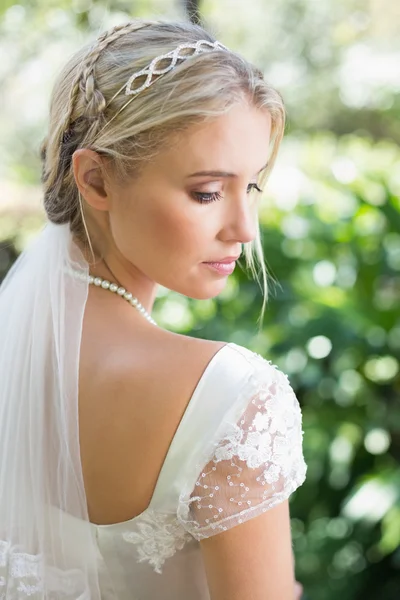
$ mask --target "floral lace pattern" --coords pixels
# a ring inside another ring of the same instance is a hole
[[[223,423],[223,433],[214,444],[209,456],[212,457],[198,475],[190,496],[181,493],[176,515],[147,509],[137,521],[134,531],[126,531],[121,535],[125,541],[135,545],[138,555],[138,562],[147,562],[153,567],[154,571],[161,574],[164,563],[193,538],[198,541],[240,523],[267,510],[286,499],[304,481],[307,468],[302,455],[302,418],[300,406],[286,375],[271,363],[260,356],[238,346],[243,355],[251,364],[250,372],[236,401],[243,407],[242,414],[236,422]]]
[[[161,568],[165,561],[174,555],[176,551],[182,549],[186,543],[192,539],[192,538],[184,529],[177,519],[175,515],[159,513],[153,510],[147,510],[142,516],[137,524],[137,531],[128,531],[122,534],[125,541],[132,543],[136,545],[139,557],[138,562],[147,562],[153,566],[155,572],[161,574],[162,570]]]
[[[42,592],[42,579],[40,575],[40,556],[13,551],[11,544],[5,541],[0,541],[0,600],[27,596],[34,597]]]
[[[63,571],[54,567],[44,567],[43,557],[39,554],[31,554],[19,551],[9,542],[0,540],[0,600],[20,600],[28,598],[32,600],[41,600],[45,597],[57,598],[57,600],[91,600],[81,572],[76,570]],[[42,574],[46,571],[46,577]]]
[[[275,366],[258,355],[247,351],[255,368],[242,392],[249,400],[241,417],[237,423],[229,426],[224,436],[215,447],[212,458],[198,476],[194,490],[189,498],[182,497],[178,513],[182,524],[198,540],[241,523],[271,508],[289,497],[292,492],[304,482],[307,468],[302,455],[302,418],[300,406],[286,375]]]

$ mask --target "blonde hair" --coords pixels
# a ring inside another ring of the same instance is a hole
[[[41,146],[44,205],[49,220],[57,224],[68,223],[73,234],[83,241],[90,242],[85,220],[82,201],[74,177],[71,159],[74,151],[80,148],[89,148],[110,159],[114,175],[121,181],[126,181],[139,172],[141,166],[164,147],[171,135],[205,119],[219,116],[227,112],[233,105],[246,99],[256,107],[269,111],[272,121],[270,158],[266,168],[260,177],[260,185],[265,183],[275,162],[285,125],[285,112],[281,95],[264,80],[262,72],[234,52],[217,51],[201,54],[183,62],[138,95],[121,111],[128,98],[123,93],[115,94],[132,74],[147,66],[156,57],[171,51],[181,44],[195,42],[202,39],[214,42],[215,38],[201,27],[187,22],[172,22],[133,20],[103,33],[93,45],[84,47],[75,54],[64,67],[54,85],[50,105],[49,131]],[[262,276],[264,296],[263,314],[268,291],[266,271],[259,231],[255,241],[245,245],[246,263],[255,278],[260,282],[255,260],[257,256]]]

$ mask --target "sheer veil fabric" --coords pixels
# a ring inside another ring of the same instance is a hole
[[[204,599],[210,597],[198,541],[257,516],[289,497],[304,481],[307,467],[302,454],[302,423],[300,406],[287,377],[269,361],[236,344],[228,344],[213,357],[196,387],[167,454],[148,510],[131,520],[109,526],[94,526],[89,520],[80,456],[78,394],[80,349],[84,314],[88,295],[88,263],[73,240],[69,225],[47,224],[35,240],[21,255],[0,287],[0,600],[129,600],[133,598]]]
[[[89,521],[80,458],[78,418],[78,371],[83,318],[88,292],[88,282],[71,275],[71,268],[84,276],[88,274],[88,264],[72,238],[68,225],[55,225],[48,222],[37,238],[21,255],[8,274],[0,289],[0,600],[20,600],[28,597],[32,600],[100,600],[100,589],[98,573],[100,557]]]

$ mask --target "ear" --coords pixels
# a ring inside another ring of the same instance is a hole
[[[73,170],[76,183],[81,194],[87,203],[92,207],[100,211],[108,211],[110,206],[110,197],[105,177],[105,166],[101,156],[93,150],[84,148],[75,151],[72,157]]]

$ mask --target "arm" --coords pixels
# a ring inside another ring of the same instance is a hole
[[[200,542],[211,596],[211,600],[295,600],[295,585],[288,499],[265,513],[255,518]]]

